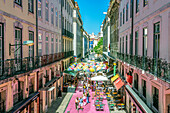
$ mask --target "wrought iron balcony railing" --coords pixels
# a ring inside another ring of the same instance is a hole
[[[20,74],[36,69],[50,64],[65,58],[67,58],[71,56],[73,56],[73,51],[68,51],[70,52],[63,52],[47,55],[31,57],[20,58],[16,59],[8,59],[4,61],[0,61],[1,62],[0,69],[1,70],[0,73],[0,80],[7,79],[5,78],[11,77],[15,75]]]
[[[134,66],[149,72],[150,73],[157,77],[170,82],[170,63],[168,63],[168,62],[164,60],[159,58],[160,59],[157,59],[146,56],[132,55],[120,53],[117,53],[117,59],[119,59]]]
[[[67,30],[63,28],[62,31],[62,35],[66,36],[70,38],[73,38],[74,36],[74,34]]]

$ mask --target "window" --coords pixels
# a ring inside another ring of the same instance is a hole
[[[66,7],[67,1],[65,0],[65,11],[66,9],[67,5]]]
[[[21,6],[22,6],[22,0],[15,0],[15,3]]]
[[[51,54],[55,53],[54,52],[54,39],[52,34],[51,43]]]
[[[124,37],[122,37],[122,45],[123,43],[122,48],[122,53],[124,53]]]
[[[130,36],[130,54],[133,55],[133,38],[131,33]]]
[[[42,4],[41,0],[38,0],[38,17],[41,18],[42,18]]]
[[[132,4],[133,0],[130,0],[130,19],[132,16],[133,11],[132,8]]]
[[[135,34],[135,55],[138,55],[138,31],[136,31]]]
[[[59,26],[61,29],[61,13],[59,11]]]
[[[56,9],[56,16],[55,14],[56,18],[56,27],[58,27],[58,14]]]
[[[54,24],[54,8],[52,6],[51,11],[51,24]]]
[[[120,39],[120,54],[121,52],[121,37]]]
[[[143,56],[147,56],[147,27],[145,28],[143,28]]]
[[[120,14],[120,26],[122,26],[122,11]]]
[[[143,7],[147,6],[148,4],[148,0],[143,0]]]
[[[146,98],[146,81],[144,80],[142,80],[142,92],[144,97]]]
[[[49,21],[49,4],[46,0],[46,2],[45,15],[46,21]]]
[[[153,42],[154,40],[153,44],[154,48],[153,46],[153,54],[154,58],[159,58],[160,48],[160,23],[159,22],[155,24],[154,25],[154,37]]]
[[[20,45],[16,45],[19,44],[21,44],[22,32],[22,30],[17,28],[15,28],[15,45],[16,43],[15,50],[16,50],[14,54],[15,60],[15,64],[17,65],[16,68],[17,71],[20,70],[20,64],[21,64],[20,60],[17,60],[21,58],[21,50]]]
[[[28,0],[28,11],[32,13],[33,13],[34,5],[34,0]]]
[[[134,87],[137,91],[138,89],[138,74],[135,73],[134,76]]]
[[[34,53],[34,46],[29,46],[29,57],[33,57]],[[29,32],[29,40],[34,41],[34,33],[30,31]]]
[[[58,39],[56,37],[56,53],[58,53]]]
[[[38,39],[38,55],[41,56],[42,56],[42,34],[39,34]]]
[[[128,44],[127,46],[128,43],[128,36],[126,34],[126,55],[127,53]]]
[[[125,8],[123,8],[123,25],[125,22]]]
[[[48,44],[48,37],[46,37],[46,41],[45,45],[46,51],[46,55],[48,55],[48,50],[49,52],[48,47],[49,49]]]
[[[128,21],[128,12],[129,4],[127,2],[126,7],[126,21]]]
[[[159,109],[159,90],[155,87],[152,86],[152,97],[153,105],[158,111]]]
[[[136,0],[136,13],[140,12],[139,11],[139,0]]]

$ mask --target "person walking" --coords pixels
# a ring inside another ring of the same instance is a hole
[[[89,102],[89,98],[90,96],[89,91],[88,90],[86,96],[87,94],[87,103],[91,103]]]
[[[75,106],[77,111],[78,110],[78,106],[79,102],[78,96],[75,101]]]
[[[84,107],[87,103],[86,98],[87,98],[85,94],[83,94],[83,101]]]
[[[80,109],[84,110],[83,109],[83,98],[81,97],[80,96],[79,101]]]

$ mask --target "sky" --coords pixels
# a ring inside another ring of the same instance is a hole
[[[83,26],[85,30],[86,32],[87,30],[87,33],[91,34],[93,31],[96,36],[98,34],[100,30],[100,26],[102,23],[105,17],[105,13],[104,15],[103,12],[107,12],[107,8],[108,10],[110,0],[75,0],[78,4],[80,9],[80,13],[82,17],[83,22]]]

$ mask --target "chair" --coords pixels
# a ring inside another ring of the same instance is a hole
[[[110,108],[110,110],[114,110],[114,106],[111,105]]]
[[[96,111],[99,111],[100,109],[100,105],[96,105]]]
[[[100,110],[103,111],[104,109],[104,107],[102,106],[100,106]]]

